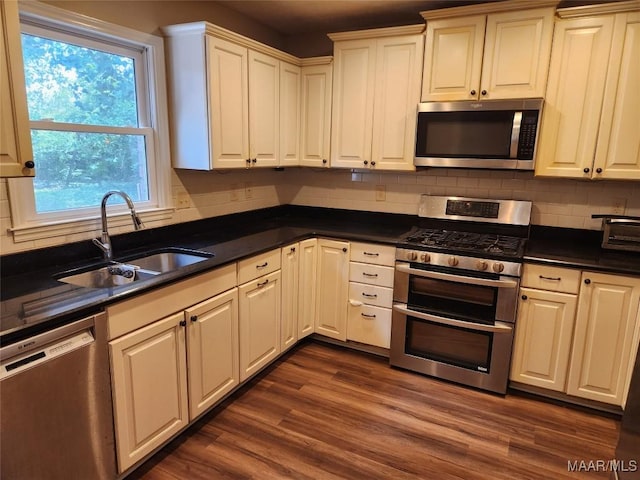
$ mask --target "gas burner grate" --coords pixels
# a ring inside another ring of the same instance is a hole
[[[483,253],[483,252],[508,256],[516,256],[521,255],[524,243],[524,238],[501,235],[470,232],[429,229],[421,229],[404,238],[404,243],[418,247],[425,247],[442,248],[472,252]]]

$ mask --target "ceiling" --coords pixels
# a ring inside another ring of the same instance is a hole
[[[219,0],[219,3],[268,27],[286,37],[319,33],[325,33],[391,26],[417,24],[425,22],[418,12],[428,10],[472,4],[485,3],[495,0],[324,0]],[[594,3],[593,0],[563,0],[559,6],[573,6],[579,4]],[[612,0],[601,0],[596,3],[604,3]]]
[[[425,10],[480,3],[485,3],[490,0],[340,0],[220,0],[219,3],[267,26],[286,37],[314,33],[324,33],[390,26],[417,24],[425,22],[418,13]]]

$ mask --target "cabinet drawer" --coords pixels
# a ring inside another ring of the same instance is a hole
[[[383,245],[352,242],[351,245],[351,261],[374,264],[380,265],[393,266],[395,261],[395,247]]]
[[[392,288],[383,287],[364,284],[354,282],[350,282],[349,287],[349,299],[355,301],[359,301],[366,304],[389,308],[392,308],[393,296],[393,292]]]
[[[390,348],[391,323],[392,309],[384,308],[362,304],[358,301],[349,302],[348,313],[347,339],[370,345],[386,348]]]
[[[394,274],[395,270],[393,267],[381,266],[355,262],[351,261],[350,266],[349,279],[353,282],[358,282],[373,285],[388,287],[393,287]]]
[[[257,278],[263,275],[271,273],[280,269],[281,267],[281,256],[280,249],[276,249],[238,262],[238,286]]]
[[[557,267],[529,264],[525,264],[521,282],[521,286],[538,289],[552,291],[577,294],[579,290],[581,272],[578,270],[574,270]]]

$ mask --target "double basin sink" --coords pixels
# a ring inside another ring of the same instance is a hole
[[[108,264],[93,265],[63,272],[54,276],[58,281],[77,286],[88,288],[111,288],[129,284],[148,279],[160,274],[175,271],[182,268],[212,258],[214,254],[206,252],[175,247],[169,247],[152,251],[147,253],[135,256],[127,257],[120,261],[115,261]]]

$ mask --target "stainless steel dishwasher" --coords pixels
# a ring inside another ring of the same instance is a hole
[[[0,471],[3,479],[19,480],[28,479],[116,479],[116,467],[107,339],[106,315],[102,313],[0,347]]]

